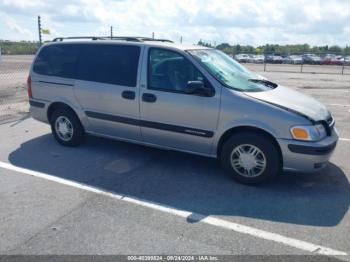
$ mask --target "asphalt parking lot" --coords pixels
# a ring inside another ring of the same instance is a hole
[[[264,72],[258,69],[259,73],[280,84],[290,86],[315,97],[327,105],[333,114],[341,138],[328,167],[317,174],[282,174],[274,181],[258,187],[244,186],[233,181],[220,167],[216,160],[176,152],[159,150],[121,142],[92,137],[88,137],[83,145],[77,148],[65,148],[56,143],[50,133],[49,127],[32,119],[25,114],[13,120],[8,119],[0,124],[0,254],[7,254],[260,254],[264,255],[291,254],[310,254],[343,255],[350,254],[350,187],[349,183],[350,177],[350,75],[316,74],[305,74],[281,72]],[[15,99],[13,104],[20,103]]]

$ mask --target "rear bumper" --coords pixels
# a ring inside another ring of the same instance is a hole
[[[46,101],[35,99],[30,99],[29,101],[30,107],[29,111],[30,111],[31,116],[35,119],[42,122],[48,123],[47,114],[47,108],[49,103]]]
[[[327,166],[330,158],[333,153],[336,146],[338,140],[338,136],[334,130],[333,130],[331,135],[321,141],[317,142],[308,142],[298,141],[286,139],[278,139],[279,144],[282,152],[283,160],[283,168],[285,171],[306,172],[314,172],[322,169]]]

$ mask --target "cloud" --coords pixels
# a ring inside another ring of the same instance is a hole
[[[18,24],[17,21],[5,13],[4,12],[0,12],[0,21],[3,25],[17,34],[17,39],[20,39],[21,37],[28,38],[33,38],[33,32],[27,28],[24,27]]]
[[[347,35],[349,31],[350,13],[350,1],[336,0],[286,0],[282,1],[268,0],[189,0],[185,1],[171,0],[69,0],[30,0],[0,0],[0,9],[9,16],[15,17],[19,27],[24,28],[21,24],[22,19],[30,17],[35,21],[37,15],[41,14],[44,26],[50,27],[51,31],[61,35],[87,35],[97,33],[108,34],[109,26],[113,24],[116,34],[123,35],[141,35],[150,36],[154,31],[158,37],[170,38],[177,41],[182,35],[185,41],[194,43],[199,40],[257,45],[267,43],[278,43],[282,44],[305,43],[322,45],[327,44],[336,44],[343,45],[350,44]],[[19,30],[6,24],[9,29],[14,32]],[[5,38],[1,34],[0,38]]]

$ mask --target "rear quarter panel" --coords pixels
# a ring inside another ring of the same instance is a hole
[[[56,102],[60,102],[67,105],[73,109],[80,119],[84,127],[88,127],[89,125],[85,115],[78,104],[74,94],[75,83],[74,79],[65,78],[38,74],[33,71],[34,63],[38,55],[42,49],[47,46],[51,43],[43,45],[36,54],[31,66],[30,71],[32,90],[32,100],[44,103],[46,105],[42,108],[35,108],[31,106],[30,110],[33,117],[39,120],[44,122],[48,122],[47,115],[47,111],[52,104]]]
[[[44,102],[46,106],[41,110],[45,110],[46,117],[49,106],[56,102],[60,102],[65,104],[72,108],[76,113],[82,122],[83,126],[88,127],[89,125],[85,115],[81,109],[75,97],[74,90],[75,80],[71,79],[56,77],[49,76],[45,76],[37,74],[32,71],[31,73],[32,81],[32,88],[33,100]],[[49,122],[47,118],[45,122]]]

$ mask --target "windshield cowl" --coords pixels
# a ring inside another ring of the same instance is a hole
[[[278,85],[268,80],[264,79],[249,79],[249,81],[256,83],[260,83],[266,85],[267,87],[271,87],[271,89],[273,89],[277,87]]]

